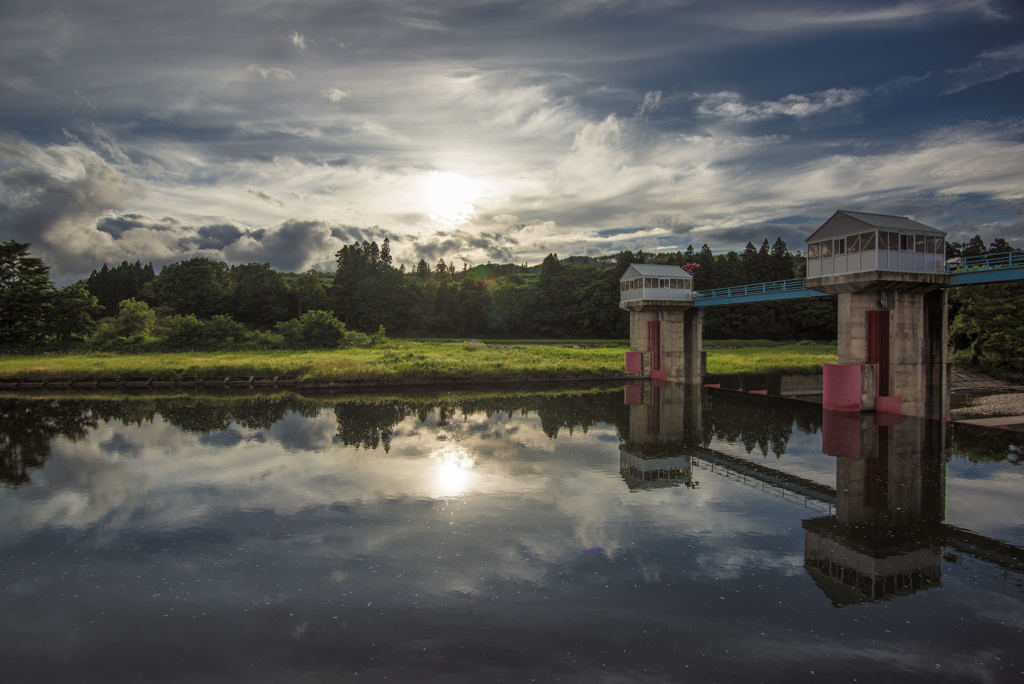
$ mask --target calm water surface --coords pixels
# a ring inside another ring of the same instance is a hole
[[[572,682],[920,681],[1024,682],[1024,478],[1020,464],[1024,435],[906,418],[889,420],[831,415],[811,403],[690,387],[637,385],[506,392],[305,397],[288,393],[98,397],[0,397],[0,573],[2,682],[83,682],[559,681]]]

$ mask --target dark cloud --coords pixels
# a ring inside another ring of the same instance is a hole
[[[194,236],[182,240],[183,248],[188,248],[206,250],[222,250],[226,247],[235,243],[245,232],[232,224],[215,224],[198,228]]]
[[[96,227],[97,230],[107,233],[116,239],[121,237],[123,233],[134,228],[145,227],[151,225],[143,220],[145,217],[139,214],[126,214],[118,217],[106,217],[97,222]]]
[[[414,241],[413,250],[416,258],[421,258],[431,263],[440,258],[450,259],[454,257],[463,258],[464,253],[470,250],[481,250],[489,261],[500,263],[516,262],[512,248],[519,244],[518,240],[510,234],[497,231],[483,231],[476,233],[463,230],[453,230],[451,231],[436,231],[428,240]],[[467,257],[462,260],[470,261]]]
[[[703,231],[694,237],[711,244],[720,244],[745,245],[749,242],[753,242],[758,248],[766,238],[771,246],[777,238],[781,238],[792,252],[805,249],[805,240],[820,226],[821,222],[814,223],[810,222],[797,224],[791,223],[780,223],[762,222],[727,228]]]
[[[610,238],[627,235],[648,230],[650,229],[646,227],[635,227],[631,228],[613,228],[596,231],[595,230],[594,235],[602,238]]]

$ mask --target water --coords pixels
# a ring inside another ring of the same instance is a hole
[[[688,386],[554,388],[530,393],[468,392],[390,396],[301,396],[287,393],[0,399],[0,586],[3,681],[90,682],[548,681],[589,682],[884,680],[1016,682],[1024,675],[1024,489],[1020,434],[904,418],[897,422],[824,415],[820,405]]]

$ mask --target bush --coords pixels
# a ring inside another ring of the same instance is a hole
[[[134,299],[127,299],[119,303],[119,315],[113,319],[107,319],[100,325],[90,341],[91,347],[104,351],[131,351],[150,340],[155,319],[155,314],[145,302],[141,302]]]
[[[338,320],[331,312],[323,311],[307,311],[301,317],[278,323],[275,328],[284,338],[284,347],[298,349],[338,348],[349,345],[348,338],[350,334],[346,333],[344,323]]]
[[[222,350],[240,347],[248,341],[250,334],[243,325],[235,321],[228,315],[216,315],[209,321],[200,321],[192,314],[184,316],[170,316],[165,321],[166,330],[162,337],[162,346],[168,349],[179,350]]]
[[[386,330],[384,326],[380,325],[377,332],[370,336],[370,344],[373,346],[379,346],[390,341],[386,334]]]

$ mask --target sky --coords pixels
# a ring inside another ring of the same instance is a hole
[[[333,270],[335,251],[354,241],[390,239],[396,263],[538,263],[546,254],[596,256],[625,250],[674,251],[707,243],[716,254],[781,236],[793,251],[838,208],[903,215],[949,232],[951,240],[1002,238],[1024,247],[1024,4],[1016,0],[765,0],[367,1],[179,0],[173,3],[127,3],[108,0],[0,0],[0,240],[28,241],[59,284],[82,278],[105,262],[150,261],[157,267],[197,255],[235,263],[265,262],[282,271]]]

